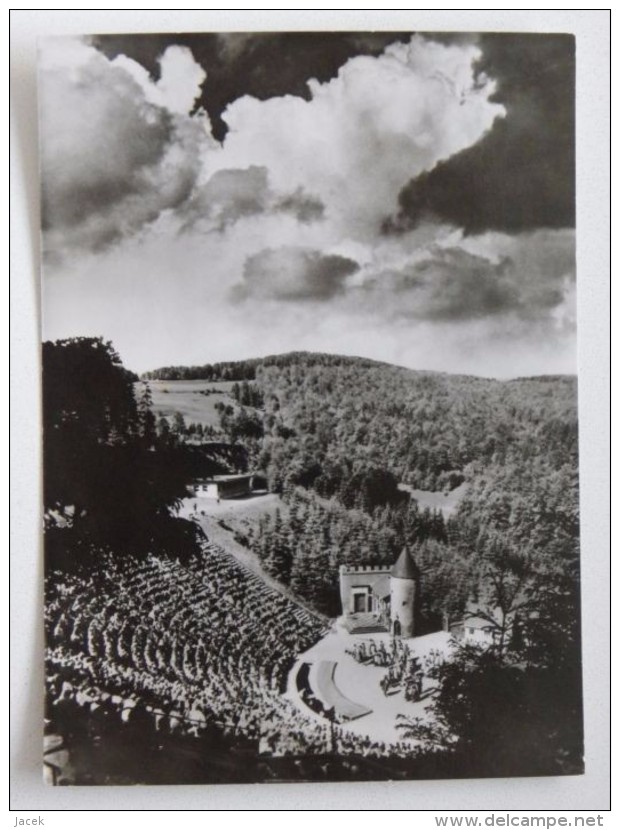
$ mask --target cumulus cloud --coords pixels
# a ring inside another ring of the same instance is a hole
[[[203,185],[195,188],[191,198],[182,207],[179,213],[183,220],[183,230],[187,231],[199,224],[210,223],[219,229],[223,230],[240,219],[251,216],[272,213],[288,213],[303,223],[317,221],[323,217],[324,207],[320,200],[307,194],[300,188],[287,194],[277,194],[270,188],[267,167],[251,166],[245,169],[223,169],[218,171]]]
[[[217,172],[203,185],[197,188],[179,213],[183,218],[183,230],[189,230],[202,220],[211,220],[221,229],[243,217],[262,213],[267,209],[270,193],[268,183],[268,173],[265,167],[250,166],[246,169],[224,169]]]
[[[520,298],[518,307],[484,316],[431,318],[401,314],[402,307],[410,308],[408,294],[382,289],[378,276],[388,271],[405,271],[409,263],[433,259],[433,244],[403,254],[397,240],[387,239],[376,250],[359,245],[340,255],[361,265],[340,283],[340,289],[327,299],[291,298],[291,285],[284,289],[287,298],[268,288],[250,293],[242,276],[248,241],[244,222],[238,222],[226,234],[190,235],[171,238],[162,233],[148,243],[128,239],[90,259],[75,258],[45,284],[45,338],[101,333],[112,339],[129,367],[140,371],[167,364],[196,364],[301,349],[363,355],[411,367],[485,375],[502,376],[575,371],[574,268],[570,251],[575,241],[569,232],[543,232],[513,237],[499,233],[465,238],[454,232],[445,234],[444,247],[464,250],[487,262],[487,277],[502,259],[510,259],[504,278],[512,281]],[[271,216],[251,240],[257,255],[267,243],[276,251],[282,236],[277,217]],[[525,300],[538,289],[563,291],[563,302],[551,308]],[[314,225],[307,225],[307,250],[313,250],[311,241]],[[298,234],[290,224],[290,248]],[[374,291],[359,287],[375,279]],[[231,296],[233,284],[242,284]]]
[[[310,300],[323,301],[333,298],[344,291],[346,278],[358,269],[357,263],[350,259],[337,255],[327,255],[318,251],[292,247],[284,247],[277,249],[266,249],[248,258],[245,263],[242,284],[235,289],[235,296],[239,299],[250,297],[266,300]]]
[[[392,44],[378,57],[359,56],[342,65],[337,77],[325,83],[309,80],[310,100],[290,95],[261,101],[245,95],[226,108],[223,117],[229,128],[220,157],[210,162],[221,167],[247,167],[248,163],[268,168],[273,187],[280,192],[295,186],[315,195],[326,205],[325,216],[345,234],[359,238],[377,233],[384,215],[396,207],[398,194],[406,181],[477,141],[505,111],[502,106],[490,100],[495,88],[492,80],[475,72],[474,65],[480,51],[471,44],[443,45],[415,37],[408,44]]]
[[[245,95],[232,103],[223,114],[229,129],[222,146],[213,139],[205,112],[188,115],[205,85],[206,73],[186,47],[170,45],[159,58],[159,77],[156,81],[140,63],[122,54],[110,60],[88,43],[62,40],[44,46],[41,64],[41,114],[43,145],[44,214],[48,248],[67,244],[94,248],[137,231],[158,216],[187,202],[190,206],[181,218],[185,228],[203,218],[216,218],[222,227],[243,216],[269,211],[292,215],[302,223],[325,219],[339,235],[362,239],[378,233],[383,216],[396,207],[397,195],[407,180],[478,140],[504,112],[502,106],[491,102],[493,81],[475,74],[474,65],[480,53],[472,44],[442,45],[415,36],[409,43],[393,43],[378,57],[363,55],[348,60],[330,81],[308,80],[307,99],[291,95],[260,100]],[[257,169],[266,169],[267,183]]]
[[[429,221],[420,214],[397,234],[382,234],[382,221],[398,210],[398,196],[406,182],[428,176],[491,139],[506,120],[507,99],[499,100],[491,63],[484,63],[485,40],[435,43],[426,38],[397,39],[383,52],[336,61],[336,46],[328,69],[306,85],[289,49],[285,70],[296,80],[289,88],[250,35],[229,41],[230,51],[216,69],[186,48],[170,48],[170,36],[141,37],[135,51],[105,55],[86,42],[66,40],[43,51],[41,69],[43,200],[46,251],[65,253],[62,265],[46,259],[45,331],[47,338],[94,332],[110,336],[134,369],[147,369],[162,363],[198,363],[301,348],[358,354],[419,367],[507,375],[518,355],[518,373],[570,371],[574,342],[574,233],[562,230],[486,232],[462,190],[449,189],[455,214]],[[218,143],[211,134],[209,119],[199,110],[210,93],[232,102],[221,112],[227,127]],[[256,96],[233,96],[221,66],[234,64],[234,89],[257,90]],[[239,67],[250,69],[258,51],[257,75],[243,87]],[[186,36],[176,46],[200,43],[199,36]],[[470,168],[483,183],[483,164]],[[472,209],[471,224],[455,221]],[[219,56],[218,38],[208,41]],[[506,181],[520,177],[510,168]],[[149,60],[134,60],[141,49]]]
[[[358,308],[371,308],[387,317],[429,321],[458,322],[511,315],[522,322],[551,319],[572,296],[571,287],[575,279],[574,236],[572,231],[540,232],[515,236],[492,233],[476,237],[451,236],[446,239],[444,245],[433,245],[425,251],[413,254],[409,261],[396,267],[366,268],[364,277],[351,292]]]
[[[391,295],[396,313],[400,316],[431,320],[460,320],[486,316],[514,309],[518,304],[518,294],[509,277],[511,263],[506,258],[495,264],[481,257],[470,254],[460,249],[438,249],[434,254],[399,271],[389,271],[381,274],[374,280],[364,286],[364,290],[387,292]]]
[[[207,135],[200,117],[181,116],[170,103],[181,76],[190,66],[191,56],[175,52],[162,58],[163,73],[156,96],[144,94],[151,81],[127,69],[127,62],[111,62],[95,49],[83,42],[61,39],[44,42],[40,61],[40,101],[43,228],[48,252],[69,247],[96,249],[137,231],[164,211],[182,203],[191,192],[200,171],[200,154],[207,142]],[[190,73],[194,89],[198,75],[189,68]]]
[[[290,32],[236,33],[181,33],[130,35],[99,35],[92,40],[110,58],[125,54],[145,68],[152,77],[157,77],[160,70],[159,58],[170,45],[182,45],[188,48],[203,67],[208,67],[209,83],[203,86],[197,104],[207,111],[213,126],[213,134],[220,141],[226,136],[227,127],[220,117],[226,106],[247,93],[261,100],[284,95],[294,95],[308,100],[307,78],[316,78],[323,82],[335,77],[340,67],[349,59],[359,54],[378,55],[391,43],[410,40],[411,32],[348,33],[344,32]]]
[[[158,59],[159,69],[159,79],[154,81],[141,64],[124,55],[117,56],[112,62],[113,67],[121,68],[128,72],[140,86],[148,102],[172,112],[185,115],[189,113],[200,94],[201,88],[207,76],[202,66],[196,62],[190,50],[184,46],[170,45]]]
[[[305,223],[317,221],[324,217],[325,206],[321,200],[305,192],[299,186],[295,191],[289,194],[285,194],[277,198],[274,206],[275,212],[289,213],[295,216],[300,222]]]

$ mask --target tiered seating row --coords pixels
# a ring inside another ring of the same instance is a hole
[[[329,752],[340,731],[305,715],[279,693],[285,675],[297,655],[309,648],[324,632],[323,622],[268,586],[226,552],[212,544],[205,544],[202,554],[184,566],[174,560],[152,556],[140,561],[128,556],[121,560],[102,553],[100,568],[84,576],[53,573],[46,583],[47,678],[52,707],[68,700],[85,707],[110,706],[126,721],[145,708],[159,727],[195,734],[214,723],[227,733],[258,740],[261,750],[272,754]],[[388,748],[357,739],[357,751],[381,754]],[[351,744],[350,736],[342,733],[342,746]]]

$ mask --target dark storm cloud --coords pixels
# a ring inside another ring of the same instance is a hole
[[[483,52],[477,70],[497,80],[497,91],[492,99],[506,106],[507,117],[495,121],[492,129],[478,142],[409,182],[399,194],[399,212],[384,223],[386,233],[409,230],[425,219],[437,219],[455,224],[471,234],[491,229],[515,232],[542,227],[552,228],[573,227],[575,220],[575,116],[575,48],[573,35],[483,34],[476,39]]]
[[[392,271],[379,275],[373,286],[373,290],[388,291],[394,295],[395,307],[398,315],[419,319],[442,321],[452,320],[456,321],[485,317],[513,310],[519,306],[519,295],[510,278],[511,262],[505,257],[496,263],[459,249],[442,249],[436,251],[433,256],[410,265],[400,271]]]
[[[137,61],[146,68],[154,79],[158,79],[160,70],[158,59],[169,45],[187,46],[208,75],[196,107],[203,107],[210,117],[214,136],[221,141],[228,129],[221,116],[227,105],[246,94],[261,100],[288,94],[310,99],[307,81],[312,77],[323,83],[336,76],[338,69],[352,57],[363,54],[377,56],[391,43],[409,40],[411,33],[382,33],[272,33],[108,35],[94,37],[93,44],[111,59],[122,53]]]
[[[177,207],[191,194],[200,169],[200,149],[205,140],[205,132],[198,119],[178,116],[165,107],[147,100],[144,90],[123,68],[113,65],[99,52],[84,43],[59,39],[43,54],[40,78],[41,167],[42,181],[42,228],[45,233],[45,256],[60,256],[59,248],[74,247],[98,251],[139,230],[166,210]],[[66,66],[58,57],[68,53]]]
[[[235,288],[234,295],[237,300],[251,297],[260,299],[289,301],[328,300],[343,292],[346,278],[358,270],[358,264],[353,260],[337,255],[325,255],[319,251],[302,248],[285,246],[277,249],[266,249],[248,258],[244,265],[243,284]]]
[[[461,248],[437,248],[423,259],[411,263],[400,269],[385,270],[363,284],[360,289],[354,289],[361,303],[370,308],[382,308],[392,316],[439,322],[457,322],[487,318],[512,313],[522,320],[542,319],[563,303],[574,268],[568,251],[570,240],[557,240],[554,247],[558,253],[553,266],[549,268],[548,239],[529,235],[517,241],[511,241],[512,254],[492,259],[471,253]]]

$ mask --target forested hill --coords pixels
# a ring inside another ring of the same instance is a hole
[[[390,365],[366,358],[300,351],[236,361],[228,361],[196,366],[173,366],[163,367],[143,373],[142,380],[254,380],[259,367],[267,365],[282,367],[292,365],[320,366],[329,367],[347,365],[355,365],[359,367],[388,366]]]
[[[526,459],[545,457],[545,466],[556,470],[567,464],[577,466],[577,378],[570,376],[531,377],[507,381],[413,370],[361,358],[298,352],[253,360],[184,368],[159,369],[144,376],[155,379],[205,378],[249,381],[259,389],[265,404],[261,417],[263,434],[255,462],[268,473],[272,487],[279,490],[286,482],[310,486],[326,497],[341,493],[357,475],[374,468],[390,471],[398,481],[429,490],[450,489],[461,483],[468,465],[519,464]]]
[[[454,374],[428,370],[412,369],[364,357],[305,351],[293,351],[291,352],[233,361],[227,361],[190,366],[179,365],[162,367],[142,373],[141,380],[254,380],[258,367],[265,366],[284,367],[298,365],[309,367],[332,367],[348,366],[360,368],[375,368],[382,367],[414,375],[440,377],[473,381],[485,381],[489,379],[476,376]],[[506,382],[516,383],[525,381],[544,382],[565,381],[569,383],[576,383],[576,377],[572,375],[542,375],[516,378]]]

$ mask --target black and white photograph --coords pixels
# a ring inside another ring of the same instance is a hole
[[[98,34],[43,38],[38,53],[41,230],[45,701],[42,765],[49,785],[225,784],[579,776],[584,773],[576,302],[575,37],[568,33],[397,31]]]

